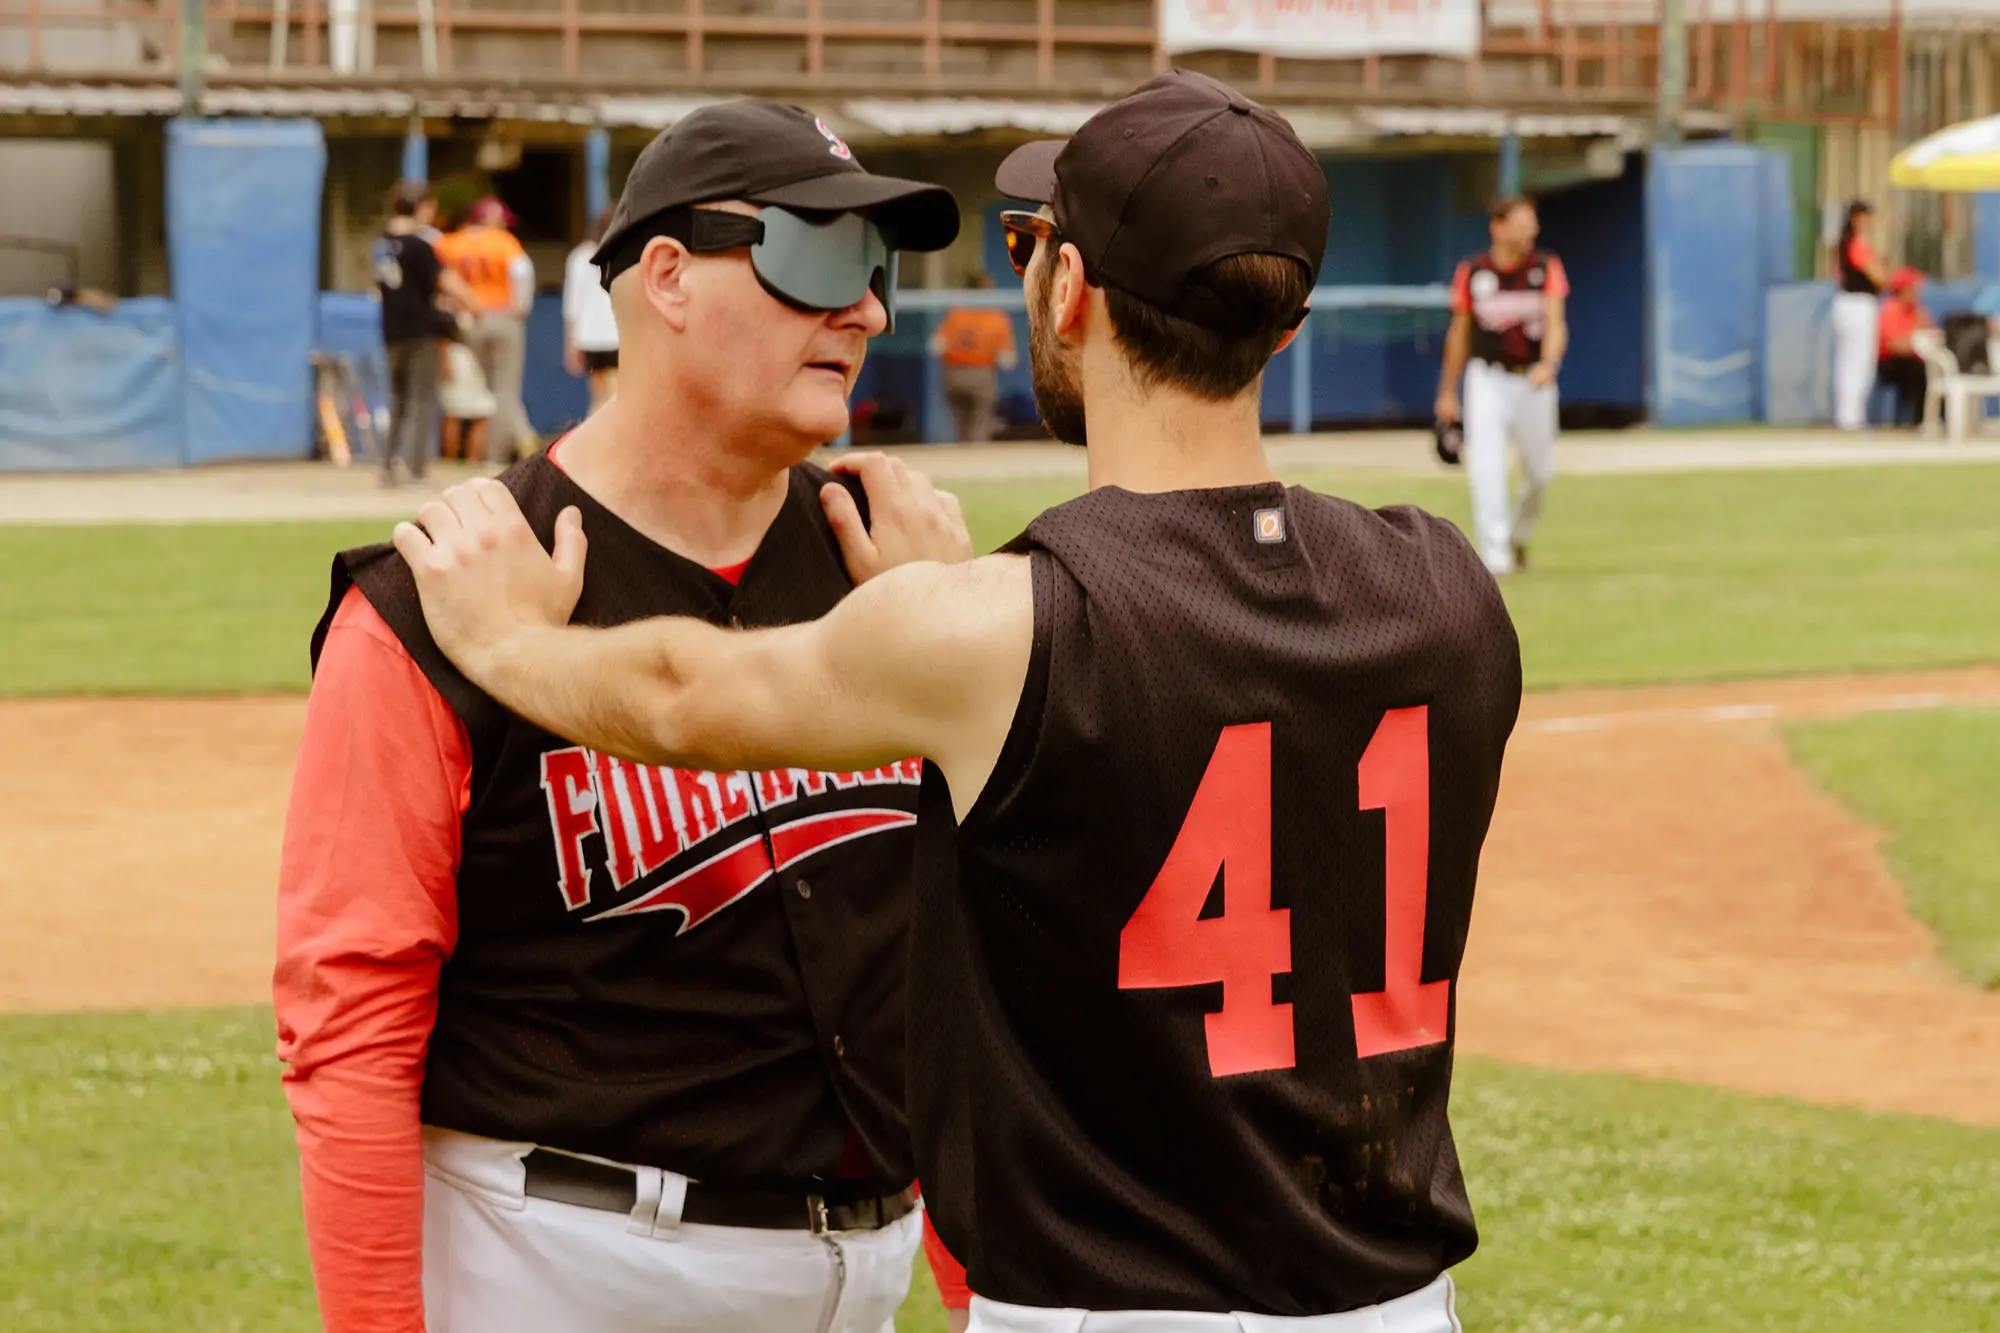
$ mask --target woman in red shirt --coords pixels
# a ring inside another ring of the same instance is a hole
[[[1893,387],[1897,396],[1896,425],[1916,427],[1921,421],[1927,378],[1927,368],[1912,346],[1912,336],[1918,331],[1935,327],[1935,322],[1920,301],[1924,276],[1913,268],[1902,267],[1889,276],[1890,298],[1882,304],[1879,319],[1879,347],[1877,379]]]

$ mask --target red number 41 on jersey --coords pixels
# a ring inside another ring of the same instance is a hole
[[[1292,969],[1290,911],[1271,907],[1271,723],[1233,725],[1223,729],[1168,858],[1120,935],[1120,989],[1172,988],[1221,982],[1223,1007],[1205,1018],[1210,1069],[1215,1077],[1296,1066],[1292,1006],[1273,1001],[1272,978]],[[1384,990],[1352,996],[1357,1052],[1363,1058],[1444,1042],[1448,1024],[1450,981],[1421,981],[1429,850],[1428,709],[1420,706],[1387,712],[1359,761],[1360,809],[1385,811],[1386,923]],[[1223,914],[1207,920],[1200,916],[1219,871],[1223,876]]]

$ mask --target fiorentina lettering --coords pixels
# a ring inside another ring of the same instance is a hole
[[[559,864],[559,884],[566,906],[573,910],[586,904],[588,896],[588,879],[581,846],[583,838],[598,831],[595,791],[588,752],[578,748],[542,754],[541,783],[547,798]]]
[[[788,820],[773,814],[802,798],[887,784],[920,784],[923,760],[914,758],[866,772],[824,773],[800,769],[723,773],[652,768],[579,747],[548,751],[541,756],[541,780],[556,849],[558,888],[568,911],[590,906],[592,869],[583,844],[591,835],[603,835],[605,871],[619,892],[641,882],[690,849],[714,840],[715,853],[638,898],[586,918],[596,920],[675,908],[684,913],[683,933],[748,893],[774,872],[831,846],[915,823],[909,810],[845,808]],[[758,808],[769,814],[768,833],[747,822]]]

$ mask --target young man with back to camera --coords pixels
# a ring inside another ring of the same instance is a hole
[[[876,763],[913,750],[936,762],[923,818],[958,819],[957,846],[920,880],[912,953],[911,1118],[927,1200],[943,1239],[969,1268],[973,1328],[1030,1333],[1446,1332],[1456,1328],[1449,1268],[1471,1253],[1476,1235],[1447,1120],[1457,983],[1477,865],[1520,692],[1519,647],[1496,586],[1455,527],[1408,507],[1374,511],[1278,482],[1261,447],[1260,372],[1303,319],[1329,229],[1325,177],[1284,121],[1221,83],[1175,70],[1096,115],[1068,142],[1028,145],[1001,166],[1001,190],[1044,207],[1007,216],[1010,250],[1026,279],[1037,400],[1053,434],[1088,447],[1090,493],[1044,514],[1002,553],[963,565],[911,564],[873,580],[817,623],[739,635],[680,618],[599,630],[565,627],[586,554],[585,519],[560,516],[551,553],[490,484],[458,488],[396,531],[441,646],[498,698],[545,726],[616,754],[706,765]]]
[[[445,660],[424,625],[406,564],[379,546],[341,555],[314,648],[316,668],[283,847],[275,999],[286,1092],[297,1123],[305,1215],[322,1315],[329,1333],[530,1333],[601,1328],[666,1333],[889,1333],[920,1234],[904,1100],[905,957],[922,764],[907,756],[862,770],[702,772],[628,764],[516,719]],[[957,205],[943,188],[869,175],[825,125],[800,108],[748,100],[696,111],[657,138],[636,162],[597,261],[611,287],[625,369],[619,393],[571,434],[490,484],[546,534],[565,508],[588,512],[597,547],[577,618],[598,625],[669,613],[746,627],[811,621],[885,566],[919,555],[962,559],[972,553],[954,502],[888,459],[861,457],[873,530],[847,485],[804,461],[841,430],[868,341],[892,316],[897,248],[940,249],[957,233]]]
[[[1452,312],[1435,412],[1440,422],[1463,422],[1463,459],[1470,491],[1475,542],[1488,569],[1498,577],[1527,567],[1529,546],[1553,472],[1553,449],[1558,427],[1557,379],[1569,339],[1565,308],[1570,286],[1560,259],[1535,247],[1540,224],[1534,203],[1512,196],[1497,200],[1489,211],[1490,249],[1459,265],[1453,280]],[[1510,440],[1522,459],[1523,487],[1517,504],[1510,501]]]

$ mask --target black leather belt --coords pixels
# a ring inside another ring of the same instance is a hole
[[[805,1230],[819,1236],[834,1231],[876,1230],[908,1216],[916,1207],[917,1191],[914,1185],[894,1194],[835,1203],[822,1196],[714,1189],[690,1182],[679,1220],[696,1224],[783,1230]],[[535,1148],[524,1157],[526,1195],[603,1211],[631,1214],[638,1202],[638,1185],[634,1170]]]

